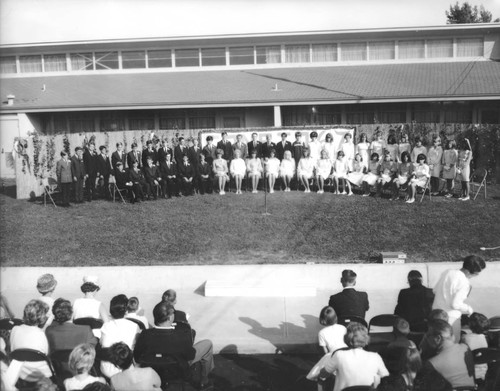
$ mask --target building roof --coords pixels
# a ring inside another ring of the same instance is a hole
[[[320,67],[271,68],[267,69],[174,71],[169,72],[73,75],[1,79],[0,91],[2,101],[6,101],[7,95],[15,95],[14,105],[8,106],[2,102],[2,112],[66,111],[153,108],[256,106],[275,105],[354,103],[442,100],[500,99],[500,62],[490,61],[463,62],[351,65]]]

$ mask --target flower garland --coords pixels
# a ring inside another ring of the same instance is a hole
[[[71,154],[71,149],[69,140],[67,134],[64,134],[63,137],[63,148],[64,152],[66,152],[69,157]]]
[[[52,136],[48,136],[46,143],[47,159],[47,171],[50,172],[52,171],[55,165],[55,144],[54,139]]]

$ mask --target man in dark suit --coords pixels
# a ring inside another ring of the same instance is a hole
[[[117,150],[116,151],[112,153],[111,160],[113,170],[116,170],[116,164],[118,161],[122,161],[123,167],[126,167],[126,155],[123,149],[123,143],[119,142],[116,145]]]
[[[89,202],[96,198],[95,191],[97,190],[95,189],[97,174],[97,154],[95,150],[95,144],[91,143],[84,149],[83,158],[86,172],[88,176],[85,183],[85,187],[87,198]]]
[[[162,192],[165,198],[171,198],[172,194],[179,196],[178,185],[178,178],[177,180],[178,171],[176,163],[171,160],[171,151],[166,151],[165,159],[160,162],[160,174],[162,178]]]
[[[335,311],[339,319],[351,316],[357,316],[364,319],[366,312],[369,308],[368,296],[366,292],[359,292],[354,289],[356,282],[356,278],[357,276],[355,272],[347,269],[348,270],[343,270],[342,275],[341,282],[344,289],[343,291],[334,295],[330,296],[329,304]]]
[[[156,165],[158,161],[158,155],[156,151],[153,147],[153,142],[149,139],[146,143],[146,147],[147,148],[142,151],[142,166],[144,170],[147,167],[148,163],[147,164],[148,158],[151,158],[153,166],[154,165]]]
[[[213,160],[215,160],[217,156],[216,155],[216,148],[213,144],[213,137],[211,136],[207,136],[206,139],[207,144],[203,149],[203,154],[205,155],[205,159],[207,163],[211,166],[212,166]]]
[[[261,147],[262,153],[262,157],[265,158],[270,158],[270,151],[276,148],[276,144],[272,142],[272,137],[269,133],[267,136],[266,134],[266,143],[262,144],[262,149]]]
[[[103,198],[110,199],[109,186],[109,179],[112,169],[111,163],[109,158],[107,154],[107,148],[103,145],[99,147],[100,153],[97,157],[97,175],[99,178],[99,185],[101,188],[101,197]]]
[[[258,136],[257,133],[253,133],[252,136],[252,141],[251,141],[247,144],[248,152],[248,156],[252,156],[253,151],[256,151],[256,154],[258,158],[262,158],[262,148],[261,144],[258,140]]]
[[[184,137],[179,137],[178,140],[179,144],[174,148],[174,158],[177,163],[177,164],[181,164],[183,161],[183,157],[184,155],[188,155],[188,151],[189,149],[185,142],[185,141]]]
[[[148,194],[148,198],[152,196],[156,201],[157,197],[157,191],[160,189],[163,182],[159,171],[158,167],[154,165],[152,157],[148,157],[146,166],[144,167],[144,171],[146,182],[149,184],[152,194]]]
[[[167,153],[169,153],[172,157],[173,153],[173,150],[168,146],[168,142],[167,141],[163,141],[162,146],[158,151],[157,154],[159,164],[160,163],[165,161]]]
[[[75,147],[75,154],[71,159],[72,172],[75,189],[75,203],[83,203],[84,201],[83,191],[84,183],[88,176],[85,169],[85,165],[83,159],[83,149],[80,147]]]
[[[302,136],[301,132],[297,132],[296,131],[295,136],[296,139],[292,145],[292,155],[297,165],[302,157],[305,146],[304,142],[302,140]]]
[[[231,142],[227,139],[227,132],[222,132],[221,135],[222,136],[222,140],[217,143],[217,148],[222,150],[223,152],[223,156],[222,156],[227,162],[228,166],[228,168],[233,157],[233,151]]]
[[[247,144],[242,141],[242,135],[240,134],[239,133],[236,137],[236,141],[233,145],[232,147],[233,151],[233,155],[234,157],[234,152],[236,149],[240,150],[240,157],[245,160],[246,159],[248,155],[248,151]]]
[[[207,193],[211,194],[213,191],[213,180],[212,176],[213,172],[212,167],[205,161],[205,157],[202,153],[200,156],[200,161],[197,168],[197,181],[199,193],[203,195],[203,194]]]
[[[194,178],[193,185],[195,189],[199,191],[200,184],[199,183],[199,174],[198,170],[200,161],[200,157],[203,155],[202,150],[199,145],[199,140],[195,137],[191,140],[192,144],[189,148],[188,153],[189,161],[193,167],[194,171]]]
[[[183,194],[186,196],[193,195],[193,187],[194,173],[193,166],[189,162],[188,155],[183,155],[183,159],[182,163],[178,167],[181,185],[183,190]]]
[[[133,143],[131,146],[132,150],[131,151],[127,153],[127,165],[130,170],[133,166],[133,164],[136,160],[139,164],[138,167],[141,168],[142,166],[142,160],[141,153],[138,149],[138,147],[137,143]]]
[[[283,132],[281,135],[281,140],[276,146],[276,156],[280,161],[283,160],[285,151],[289,150],[291,152],[293,157],[293,150],[291,142],[287,141],[287,133]]]

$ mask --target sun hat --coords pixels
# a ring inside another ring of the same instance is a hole
[[[86,283],[91,283],[99,287],[100,287],[99,283],[98,278],[97,276],[90,275],[88,276],[84,276],[83,278],[83,282]]]
[[[55,289],[57,282],[52,274],[45,274],[38,278],[37,283],[37,290],[41,293],[47,293]]]

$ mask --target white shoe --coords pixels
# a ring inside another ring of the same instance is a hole
[[[353,192],[349,192],[347,195],[349,196],[353,196],[355,194]]]
[[[344,191],[341,193],[339,194],[346,195],[347,193],[348,192]]]
[[[335,195],[339,195],[339,192],[337,191],[334,192]]]
[[[220,195],[225,195],[225,191],[221,190],[223,191],[220,191]]]
[[[324,192],[322,190],[318,190],[317,192],[318,194],[322,194]]]
[[[305,189],[304,192],[306,193],[310,193],[310,189]]]
[[[471,199],[469,198],[471,197],[467,196],[459,199],[462,201],[467,201]]]
[[[414,203],[415,199],[413,198],[412,198],[408,200],[407,199],[406,203]]]
[[[274,190],[272,188],[270,191],[270,194],[274,193]]]
[[[366,197],[370,196],[370,194],[365,193],[361,196]]]
[[[254,194],[259,192],[257,190],[253,190],[252,193]]]

